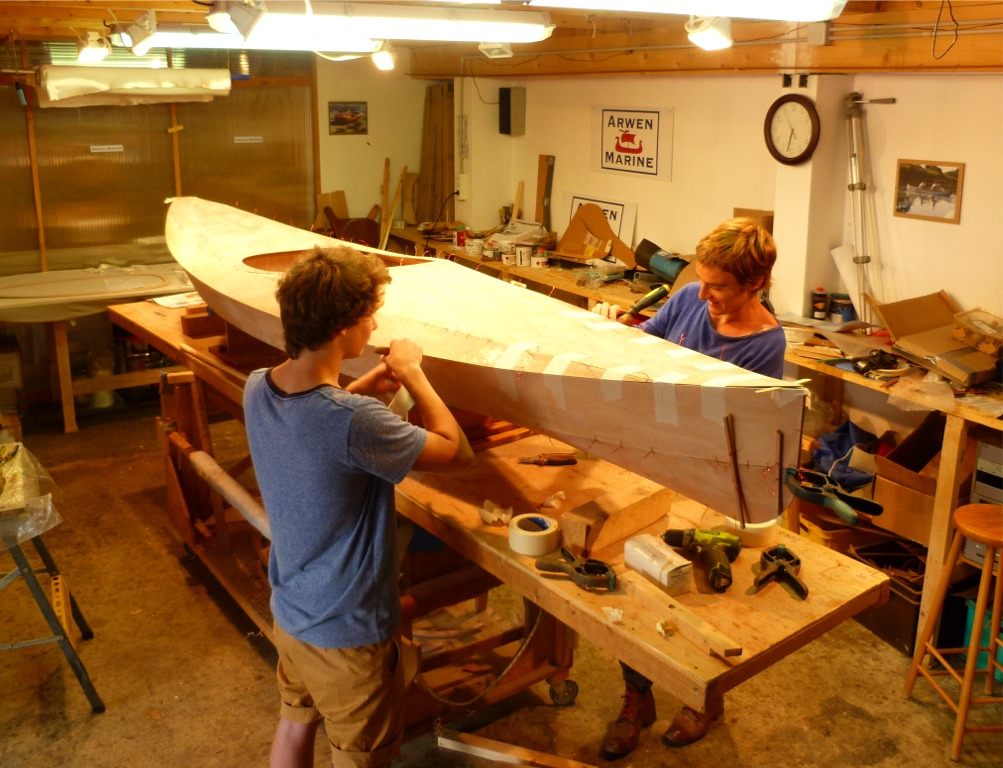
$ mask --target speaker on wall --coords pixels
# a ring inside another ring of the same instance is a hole
[[[501,87],[499,91],[499,133],[509,135],[524,135],[525,129],[526,92],[524,87]]]

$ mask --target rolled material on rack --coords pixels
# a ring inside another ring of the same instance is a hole
[[[560,541],[559,527],[557,521],[547,516],[536,513],[530,513],[517,516],[510,521],[509,542],[511,549],[520,554],[533,557],[540,557],[558,548]]]

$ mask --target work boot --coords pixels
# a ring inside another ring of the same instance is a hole
[[[693,743],[704,737],[713,722],[720,718],[723,711],[723,705],[704,713],[699,713],[692,709],[685,706],[676,713],[668,729],[662,737],[662,743],[669,747],[682,747]]]
[[[626,683],[623,706],[616,720],[609,725],[600,748],[600,757],[605,760],[615,760],[629,754],[637,745],[641,729],[650,726],[656,719],[655,701],[650,689],[642,691],[630,683]]]

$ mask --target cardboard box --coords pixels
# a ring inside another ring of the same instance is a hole
[[[876,474],[873,485],[873,500],[882,505],[884,513],[873,518],[874,525],[921,544],[929,545],[941,447],[943,440],[946,417],[942,412],[935,411],[928,414],[920,425],[886,456],[875,455]],[[966,450],[959,473],[959,484],[954,490],[956,496],[959,488],[970,486],[974,467],[974,451]]]
[[[961,309],[946,292],[940,292],[892,303],[871,303],[895,342],[893,350],[907,359],[964,386],[970,386],[993,378],[996,373],[996,359],[969,346],[954,336],[955,317]]]

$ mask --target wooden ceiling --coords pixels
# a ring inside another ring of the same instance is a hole
[[[541,76],[616,74],[908,71],[1003,71],[1003,2],[912,0],[908,2],[866,2],[850,0],[840,17],[823,29],[788,23],[733,20],[734,47],[719,52],[705,52],[689,43],[684,29],[685,17],[653,14],[593,13],[546,8],[557,28],[545,42],[513,46],[514,57],[487,60],[473,44],[394,44],[411,50],[411,75],[428,79],[468,75],[505,78]],[[55,2],[23,2],[6,0],[0,3],[0,45],[15,46],[22,41],[77,41],[90,29],[105,33],[113,24],[129,24],[148,10],[155,9],[159,23],[204,25],[209,3],[190,0],[83,0]],[[395,0],[434,6],[434,0]],[[499,9],[508,13],[521,13],[519,6]],[[829,44],[819,45],[818,35],[826,35]]]

